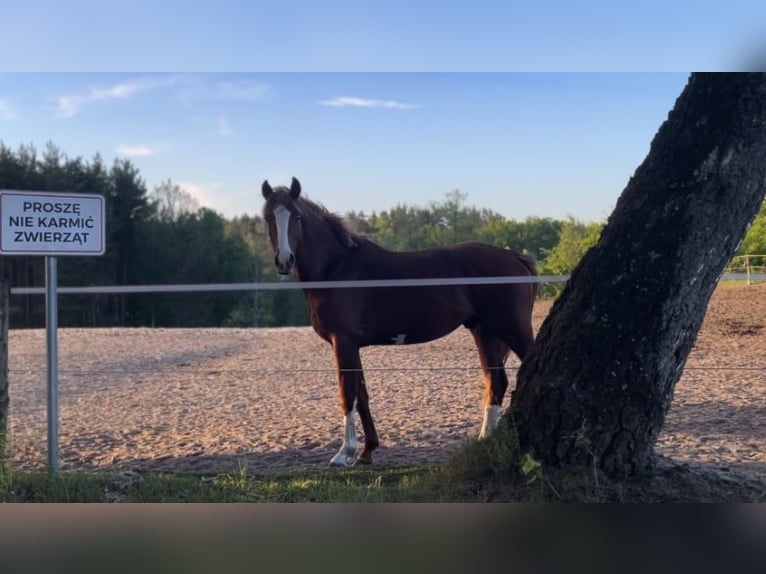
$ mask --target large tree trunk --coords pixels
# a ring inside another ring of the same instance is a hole
[[[523,450],[531,450],[538,459],[552,466],[593,465],[611,476],[629,476],[652,469],[653,449],[689,353],[695,341],[714,287],[762,203],[766,186],[766,74],[693,74],[671,113],[653,140],[648,156],[629,181],[596,246],[582,260],[542,326],[535,344],[521,366],[511,408]]]

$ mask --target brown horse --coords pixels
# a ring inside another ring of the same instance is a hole
[[[420,343],[445,336],[461,325],[470,329],[478,349],[485,387],[485,413],[480,436],[484,437],[496,426],[502,413],[501,405],[508,386],[504,365],[510,349],[522,360],[533,342],[531,316],[536,289],[534,258],[482,243],[467,243],[409,252],[392,252],[351,231],[339,217],[301,195],[301,184],[293,177],[291,186],[272,189],[267,180],[262,183],[262,194],[266,201],[263,209],[278,272],[305,281],[456,278],[498,276],[528,276],[531,280],[525,283],[396,287],[304,289],[313,328],[333,348],[345,431],[340,451],[332,458],[331,465],[346,466],[354,462],[357,448],[354,414],[358,410],[365,437],[364,447],[356,462],[372,463],[372,453],[380,444],[371,414],[359,351],[363,346]]]

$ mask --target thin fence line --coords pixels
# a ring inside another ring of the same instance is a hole
[[[105,286],[67,287],[58,286],[57,294],[110,294],[197,292],[232,291],[260,291],[310,289],[377,288],[390,287],[403,287],[469,285],[512,284],[549,283],[562,283],[567,281],[570,276],[504,276],[402,279],[323,281],[293,281],[237,283],[193,284]],[[45,294],[45,287],[12,287],[11,295]]]
[[[199,374],[300,374],[337,373],[335,368],[293,369],[212,369],[185,369],[184,373]],[[482,371],[482,366],[458,366],[456,367],[415,367],[383,368],[341,369],[340,372],[433,372],[456,371]],[[684,368],[684,372],[689,371],[728,371],[751,372],[766,372],[766,367],[741,367],[733,366],[711,367],[698,367],[692,366]],[[125,374],[125,370],[77,370],[59,369],[59,373],[71,375],[88,375],[93,374],[104,375]],[[44,368],[20,368],[9,368],[9,372],[29,374],[46,372]],[[132,370],[131,373],[148,373],[165,374],[167,370]],[[502,369],[517,371],[520,366],[508,366],[506,367],[491,367],[486,370],[498,370]]]
[[[343,281],[299,281],[199,284],[146,285],[66,287],[60,285],[57,289],[57,294],[116,294],[197,292],[260,291],[307,289],[381,288],[388,287],[408,287],[470,285],[565,283],[569,279],[570,275],[544,275],[540,276],[513,276],[440,278],[410,279],[353,280]],[[757,274],[737,273],[726,273],[721,276],[722,280],[748,280],[766,281],[766,273]],[[45,295],[45,287],[11,287],[11,295]]]

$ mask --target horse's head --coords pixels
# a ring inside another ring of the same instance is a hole
[[[266,179],[262,185],[262,193],[266,202],[263,209],[263,217],[268,227],[269,236],[275,255],[275,265],[279,274],[286,275],[291,274],[296,262],[295,255],[302,236],[301,223],[302,215],[298,201],[301,191],[300,181],[293,177],[290,188],[280,186],[273,190]]]

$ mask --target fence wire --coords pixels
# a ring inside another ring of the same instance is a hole
[[[161,373],[168,370],[182,369],[184,373],[207,375],[242,374],[261,375],[302,374],[316,374],[320,373],[333,374],[340,372],[451,372],[482,372],[483,368],[479,366],[429,367],[375,367],[351,369],[318,368],[250,369],[191,369],[176,365],[165,368],[150,368],[138,370],[132,369],[132,373]],[[766,366],[745,366],[723,365],[714,367],[686,366],[683,371],[717,371],[766,372]],[[125,375],[124,370],[100,369],[75,370],[59,368],[59,374],[74,376],[99,375]],[[47,371],[43,368],[9,368],[9,373],[22,374],[43,374]],[[485,370],[495,370],[518,371],[519,366],[513,365],[504,367],[490,367]]]
[[[233,283],[153,285],[97,286],[72,287],[58,286],[56,292],[61,295],[78,294],[123,294],[156,293],[211,292],[292,290],[299,289],[329,289],[409,287],[463,285],[474,285],[566,283],[570,275],[541,275],[539,276],[512,276],[409,279],[328,281],[294,281]],[[752,280],[766,281],[766,273],[723,273],[720,280],[746,281]],[[11,295],[45,295],[45,287],[11,287]]]

